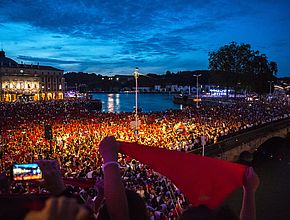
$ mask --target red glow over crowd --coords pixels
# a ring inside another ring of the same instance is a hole
[[[8,171],[12,163],[31,163],[39,159],[54,157],[59,162],[63,178],[90,179],[103,176],[100,168],[102,163],[98,148],[100,142],[105,136],[114,135],[116,139],[131,142],[135,141],[135,129],[130,127],[130,122],[135,120],[135,115],[131,113],[115,113],[89,112],[84,107],[84,101],[54,101],[23,104],[18,103],[8,104],[0,104],[1,146],[1,154],[2,158],[1,169]],[[189,107],[182,110],[168,110],[164,112],[145,113],[141,112],[138,116],[142,123],[138,129],[138,143],[146,145],[187,152],[200,147],[203,139],[206,145],[215,143],[226,136],[245,129],[290,116],[290,105],[281,101],[264,102],[260,101],[250,102],[242,100],[228,102],[227,104],[215,102],[211,104],[202,104],[199,109]],[[149,215],[159,219],[177,216],[181,209],[187,206],[188,202],[184,195],[167,179],[137,161],[124,155],[119,155],[119,162],[122,168],[123,179],[126,187],[134,190],[145,200]],[[26,184],[11,187],[11,192],[21,194],[28,193],[45,193],[45,190]],[[53,138],[51,142],[44,137],[44,124],[52,125]],[[81,193],[83,189],[77,186],[73,187],[74,193]]]

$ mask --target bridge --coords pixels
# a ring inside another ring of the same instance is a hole
[[[234,136],[227,138],[215,144],[209,145],[205,147],[205,156],[217,157],[225,160],[232,161],[237,161],[241,153],[245,151],[252,153],[257,150],[260,146],[268,140],[274,137],[287,138],[289,139],[290,135],[290,117],[289,117],[254,127],[250,128],[243,132]],[[201,149],[198,149],[198,152],[201,152]]]

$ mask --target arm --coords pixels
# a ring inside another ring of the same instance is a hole
[[[56,160],[41,160],[37,161],[37,163],[39,166],[42,172],[45,184],[45,187],[55,196],[60,195],[65,189],[64,183],[62,178],[59,165]]]
[[[105,201],[109,214],[111,220],[129,220],[129,212],[127,198],[125,193],[125,189],[121,179],[119,167],[115,164],[109,164],[104,167],[104,191]],[[102,156],[104,164],[111,162],[117,162],[117,157],[119,146],[119,144],[112,135],[103,139],[100,144],[99,149]]]
[[[240,220],[256,220],[256,214],[255,197],[255,193],[259,185],[259,178],[255,172],[254,171],[252,167],[249,167],[246,171],[244,177],[243,195],[243,199],[242,206],[240,214]]]

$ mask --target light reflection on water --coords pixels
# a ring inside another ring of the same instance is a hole
[[[132,112],[134,108],[135,104],[135,94],[133,93],[93,93],[93,98],[102,100],[102,112],[113,112],[117,113],[124,112]],[[142,111],[146,112],[155,111],[164,111],[168,109],[180,109],[183,107],[172,102],[172,95],[166,94],[138,94],[138,106],[142,108]]]
[[[102,102],[103,106],[103,110],[104,111],[112,113],[117,112],[119,113],[120,111],[120,94],[107,94],[107,101],[107,106],[104,106],[106,103],[106,102]]]
[[[108,112],[114,112],[115,108],[114,107],[114,94],[108,94],[107,98],[108,97],[107,105],[108,104],[107,106]]]
[[[120,94],[116,94],[116,104],[115,107],[116,105],[115,109],[116,107],[116,112],[120,112]]]

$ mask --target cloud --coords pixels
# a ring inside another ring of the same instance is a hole
[[[103,1],[75,0],[68,0],[61,3],[56,0],[17,0],[15,1],[8,1],[4,3],[0,9],[0,21],[5,22],[24,22],[36,27],[43,28],[58,33],[80,37],[97,39],[99,38],[106,39],[113,36],[116,39],[142,37],[146,36],[149,30],[159,31],[173,29],[177,23],[189,22],[186,20],[195,19],[196,15],[203,14],[199,11],[209,9],[214,1],[182,1],[168,0],[165,5],[164,1],[146,1],[142,0],[132,1],[121,1],[113,0]],[[209,18],[215,19],[217,15],[213,15]],[[225,12],[220,8],[221,13]]]
[[[17,59],[27,61],[36,62],[40,62],[45,64],[56,65],[74,65],[76,64],[84,66],[93,66],[97,65],[99,66],[110,65],[115,66],[124,64],[124,61],[106,62],[95,60],[65,60],[61,59],[49,58],[36,57],[26,56],[21,55],[17,57]]]
[[[0,41],[5,43],[13,52],[18,59],[35,62],[46,62],[52,65],[64,65],[68,68],[79,68],[79,70],[109,68],[131,68],[136,63],[154,69],[178,68],[183,65],[188,69],[199,65],[206,68],[207,56],[207,51],[214,50],[226,43],[234,41],[256,44],[261,41],[257,36],[266,36],[262,42],[264,47],[276,47],[268,42],[274,42],[277,38],[269,33],[268,27],[279,26],[282,30],[287,29],[285,33],[279,31],[280,41],[289,39],[289,13],[285,13],[290,3],[284,4],[282,0],[253,1],[199,0],[70,0],[63,1],[57,0],[7,0],[0,7],[0,28],[1,32]],[[19,55],[17,49],[24,52],[30,56]],[[271,23],[271,19],[275,19],[276,23]],[[282,46],[276,43],[277,48]],[[265,25],[264,29],[259,27]]]
[[[60,64],[78,64],[83,63],[79,61],[63,60],[51,58],[45,58],[37,57],[25,56],[21,55],[17,57],[17,59],[24,60],[24,61],[41,62],[45,63]]]
[[[55,36],[52,36],[52,38],[58,38],[58,39],[63,37],[58,35],[53,35]]]

